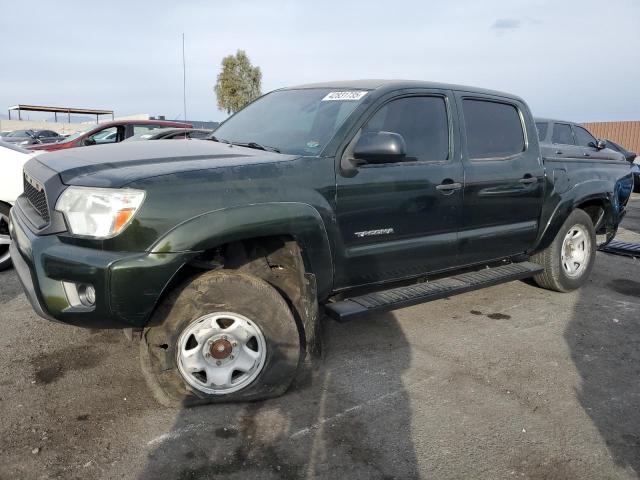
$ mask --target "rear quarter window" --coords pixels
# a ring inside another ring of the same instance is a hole
[[[548,128],[548,124],[545,122],[536,122],[536,127],[538,135],[538,137],[540,141],[544,141],[546,139]]]
[[[516,107],[510,104],[487,100],[463,99],[463,111],[466,131],[468,155],[470,159],[484,159],[507,158],[525,150],[525,139],[520,116]]]

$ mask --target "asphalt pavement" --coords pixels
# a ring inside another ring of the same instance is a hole
[[[327,320],[323,326],[324,350],[322,361],[285,396],[265,402],[208,406],[183,410],[164,408],[155,402],[139,371],[138,344],[126,340],[121,331],[91,331],[48,322],[37,317],[22,294],[14,271],[0,273],[0,479],[208,479],[318,478],[373,479],[410,478],[441,479],[634,479],[640,471],[640,260],[600,253],[588,286],[568,294],[545,291],[528,282],[515,282],[344,324]],[[619,238],[640,243],[640,195],[634,195]]]

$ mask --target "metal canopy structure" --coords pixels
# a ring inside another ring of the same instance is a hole
[[[18,111],[18,119],[21,120],[21,111],[29,111],[54,113],[55,122],[59,113],[66,114],[70,124],[71,114],[92,115],[96,115],[96,121],[97,123],[100,115],[111,115],[112,119],[114,119],[114,111],[111,110],[88,109],[65,107],[42,106],[36,105],[19,104],[8,107],[9,119],[11,119],[11,111]]]

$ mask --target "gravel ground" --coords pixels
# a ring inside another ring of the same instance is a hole
[[[478,479],[515,478],[628,479],[640,475],[640,260],[600,253],[588,286],[570,294],[551,293],[524,282],[515,282],[342,325],[326,321],[324,360],[285,397],[261,403],[209,406],[183,410],[162,408],[153,399],[139,372],[136,342],[127,342],[120,331],[90,331],[47,322],[36,317],[22,294],[14,271],[0,273],[0,479],[79,478],[201,479],[304,478],[397,478]],[[640,196],[636,195],[619,237],[640,243]]]

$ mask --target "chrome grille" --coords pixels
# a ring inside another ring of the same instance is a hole
[[[23,175],[24,185],[24,193],[30,203],[46,223],[50,221],[50,219],[47,201],[43,186],[33,179],[25,172]],[[38,188],[37,188],[32,184],[36,184]]]

